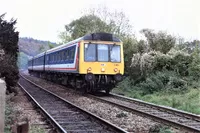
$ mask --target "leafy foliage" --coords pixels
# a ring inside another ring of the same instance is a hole
[[[175,37],[172,36],[167,34],[168,33],[164,32],[161,31],[157,33],[154,33],[154,31],[149,29],[143,29],[142,31],[141,29],[141,34],[142,32],[147,39],[147,42],[151,50],[159,51],[165,54],[170,51],[171,48],[174,47],[176,41]]]
[[[84,16],[78,19],[73,21],[68,25],[65,26],[66,31],[71,35],[71,37],[73,40],[85,35],[86,34],[96,32],[104,32],[109,31],[109,28],[106,23],[102,21],[99,17],[92,15],[87,15],[89,16]]]
[[[137,75],[146,76],[147,76],[157,71],[168,70],[176,72],[179,75],[184,76],[188,76],[189,70],[189,69],[191,62],[195,60],[197,58],[193,58],[193,56],[183,52],[174,50],[173,49],[166,54],[161,53],[158,51],[151,51],[147,53],[139,54],[140,53],[133,54],[132,62],[131,67],[132,72],[136,71],[140,74]],[[140,71],[137,70],[139,69]]]
[[[130,71],[129,72],[131,63],[130,61],[132,57],[133,53],[137,53],[137,43],[136,39],[130,36],[125,36],[121,38],[123,43],[124,56],[125,70],[125,74],[128,74]]]
[[[2,59],[1,63],[0,72],[0,77],[5,77],[5,78],[7,89],[10,92],[12,92],[11,87],[15,86],[17,84],[18,76],[17,58],[18,46],[18,35],[19,33],[15,31],[15,29],[14,25],[16,24],[16,20],[11,19],[9,23],[5,20],[3,20],[5,14],[4,14],[0,16],[0,49],[4,49],[2,50],[4,51],[1,58]]]
[[[193,53],[196,47],[199,47],[200,41],[198,40],[194,40],[190,42],[189,41],[185,42],[181,41],[179,44],[179,45],[176,46],[181,50],[190,54]]]
[[[192,62],[188,65],[190,66],[189,69],[189,75],[193,77],[195,78],[193,79],[197,79],[196,80],[200,78],[200,72],[199,74],[200,70],[200,51],[199,47],[196,47],[194,52],[193,52],[191,56],[192,56]]]

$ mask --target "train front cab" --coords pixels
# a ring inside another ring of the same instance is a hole
[[[124,73],[124,65],[123,48],[123,44],[122,42],[104,41],[81,41],[80,46],[80,51],[79,62],[80,66],[79,69],[79,73],[85,75],[85,79],[90,85],[91,86],[89,91],[91,91],[91,89],[104,90],[108,93],[109,93],[112,88],[116,85],[116,83],[121,81],[122,80],[122,76]]]

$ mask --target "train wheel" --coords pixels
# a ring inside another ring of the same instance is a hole
[[[107,88],[105,91],[107,96],[108,94],[109,96],[110,91],[111,90]]]
[[[94,81],[90,81],[88,86],[87,89],[87,93],[89,93],[93,91],[94,89]]]

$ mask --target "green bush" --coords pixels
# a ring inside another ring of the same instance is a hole
[[[10,128],[13,123],[14,118],[14,114],[13,111],[14,113],[13,109],[10,104],[6,103],[5,108],[5,123],[4,132],[7,133],[11,133]]]
[[[121,89],[122,91],[126,91],[131,90],[132,82],[130,78],[128,77],[126,77],[123,81],[118,84],[117,88]]]
[[[178,76],[175,72],[171,71],[160,71],[162,72],[158,72],[154,74],[153,74],[146,78],[146,80],[137,84],[136,85],[137,88],[143,91],[143,95],[155,93],[154,92],[164,91],[169,92],[182,92],[186,90],[187,88],[187,81]]]
[[[158,51],[151,51],[147,53],[141,53],[143,54],[138,53],[133,55],[131,67],[130,68],[131,72],[130,77],[135,80],[140,80],[140,81],[149,77],[149,75],[153,74],[159,71],[163,71],[167,70],[169,71],[173,71],[177,73],[177,75],[184,76],[188,76],[189,74],[188,70],[193,59],[194,58],[190,55],[181,51],[173,50],[166,54],[161,53]],[[198,66],[193,69],[195,69],[199,68],[200,70],[199,66]]]
[[[194,52],[193,52],[191,56],[192,56],[192,61],[190,65],[189,66],[189,75],[193,77],[193,79],[197,80],[200,79],[200,53],[199,48],[196,48]]]
[[[188,76],[188,71],[189,65],[192,61],[192,56],[184,52],[180,51],[174,51],[173,54],[171,53],[168,54],[172,54],[171,68],[178,74],[182,76]]]
[[[169,91],[173,90],[173,92],[177,92],[186,90],[187,88],[187,81],[184,80],[180,78],[175,77],[171,77],[170,76],[169,81],[167,85],[167,89],[171,90]]]

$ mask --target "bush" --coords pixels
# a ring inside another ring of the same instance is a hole
[[[132,59],[131,70],[132,73],[137,73],[137,75],[132,75],[132,78],[135,79],[137,78],[135,76],[147,76],[158,71],[168,70],[170,71],[174,71],[179,75],[184,76],[188,76],[189,73],[188,70],[194,58],[190,55],[184,52],[175,50],[171,50],[169,53],[165,54],[161,53],[157,51],[151,51],[147,53],[140,54],[138,53],[133,55]],[[197,66],[193,69],[200,69],[199,67],[200,65],[198,66]],[[193,64],[195,64],[194,62]]]
[[[126,77],[123,81],[118,84],[117,88],[121,89],[122,91],[126,91],[131,90],[132,82],[130,78],[128,77]]]
[[[189,64],[191,64],[192,60],[192,56],[186,53],[185,52],[172,50],[173,51],[171,51],[167,54],[172,56],[171,65],[171,69],[176,72],[178,72],[176,73],[182,76],[188,76],[188,72]]]
[[[146,80],[137,84],[136,85],[137,89],[138,89],[142,90],[143,94],[142,92],[143,95],[151,94],[155,92],[163,91],[168,92],[181,92],[186,90],[187,88],[187,81],[186,81],[180,78],[182,77],[177,76],[175,72],[171,71],[160,71],[162,72],[158,72],[154,74],[153,74],[146,78]]]
[[[196,48],[194,52],[193,52],[191,56],[192,56],[192,61],[190,65],[189,66],[189,75],[193,77],[193,79],[197,80],[200,79],[200,52],[199,48]]]
[[[172,92],[179,92],[179,93],[186,90],[187,88],[187,81],[184,80],[180,78],[174,77],[170,77],[169,80],[168,85],[167,83],[166,89],[167,89]]]
[[[140,79],[139,80],[153,72],[154,68],[156,65],[156,56],[161,53],[159,52],[152,51],[148,53],[139,54],[141,53],[133,54],[132,61],[130,68],[130,71],[131,75],[130,73],[131,78],[136,80]]]
[[[173,49],[166,54],[164,54],[156,51],[152,51],[147,53],[140,54],[138,53],[133,55],[131,67],[131,79],[133,79],[136,86],[138,88],[142,89],[144,92],[144,94],[151,94],[154,92],[156,92],[161,90],[180,91],[186,90],[188,85],[188,81],[187,76],[191,75],[196,72],[196,77],[200,76],[200,65],[196,65],[195,63],[191,67],[191,62],[193,62],[198,62],[194,60],[198,57],[197,56],[193,57],[193,56],[181,51],[178,51]]]

